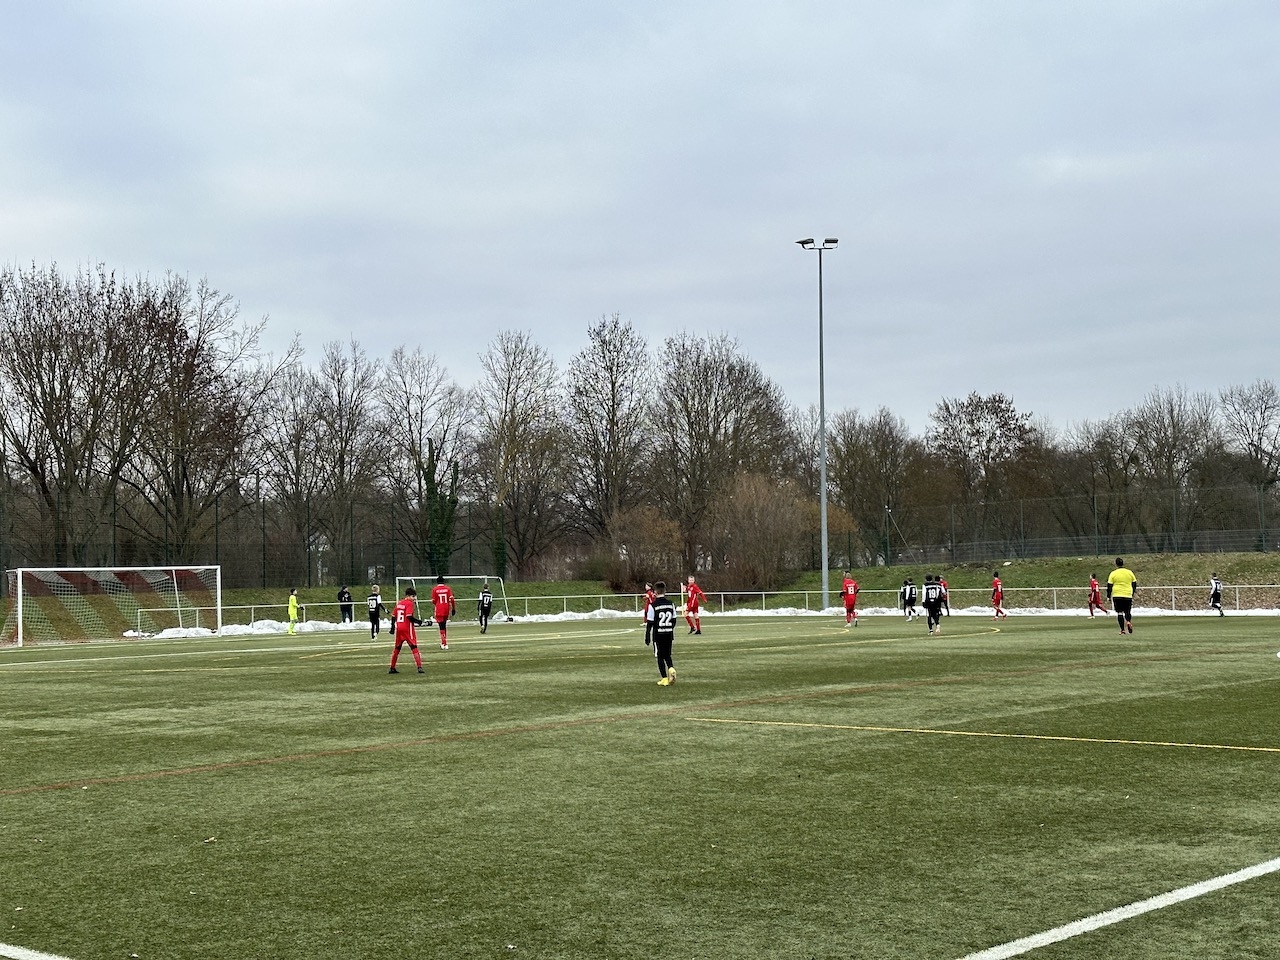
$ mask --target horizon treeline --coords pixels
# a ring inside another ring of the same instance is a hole
[[[34,266],[0,270],[0,562],[5,567],[223,563],[229,585],[358,582],[403,573],[486,573],[513,578],[578,577],[629,586],[650,577],[697,571],[711,582],[747,589],[769,589],[794,570],[818,567],[820,423],[816,407],[797,408],[732,337],[683,332],[652,344],[616,313],[589,324],[582,347],[562,370],[528,331],[502,330],[484,347],[477,383],[455,381],[442,358],[420,344],[402,344],[383,357],[371,356],[358,340],[327,343],[312,357],[296,343],[279,357],[259,345],[266,320],[242,321],[235,300],[208,284],[174,276],[125,280],[101,266],[72,275]],[[1208,393],[1157,387],[1136,407],[1059,431],[1001,393],[939,399],[922,435],[886,407],[833,411],[826,426],[831,565],[1144,550],[1270,549],[1280,458],[1280,393],[1270,379]]]

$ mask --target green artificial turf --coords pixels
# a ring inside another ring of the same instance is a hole
[[[0,942],[82,960],[236,958],[564,957],[569,958],[955,958],[1280,856],[1280,665],[1276,621],[1262,617],[1138,619],[1136,634],[1121,640],[1111,619],[951,617],[939,638],[894,617],[868,618],[853,631],[834,618],[706,618],[702,637],[676,637],[677,684],[663,689],[636,622],[627,620],[453,627],[447,654],[423,644],[427,673],[386,674],[387,643],[318,634],[193,641],[86,644],[0,651]],[[1270,958],[1280,951],[1280,874],[1273,874],[1036,951],[1035,958]]]

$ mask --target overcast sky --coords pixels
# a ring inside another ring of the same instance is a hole
[[[895,2],[764,0],[465,2],[63,2],[6,2],[0,38],[0,262],[77,268],[101,262],[126,275],[180,272],[235,296],[245,317],[269,316],[266,345],[278,353],[299,332],[313,361],[325,341],[355,338],[374,356],[420,343],[466,385],[479,377],[477,356],[500,329],[528,330],[563,364],[585,344],[587,325],[617,311],[657,345],[676,331],[732,335],[800,407],[818,402],[817,256],[793,245],[799,237],[839,237],[839,249],[824,256],[827,411],[889,407],[920,432],[940,398],[998,391],[1060,428],[1134,406],[1157,385],[1206,390],[1280,376],[1280,10],[1274,1]]]

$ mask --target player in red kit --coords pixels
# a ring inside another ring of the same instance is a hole
[[[646,646],[650,645],[652,641],[652,634],[653,624],[649,616],[649,611],[656,597],[655,591],[651,582],[646,582],[644,591],[645,601],[642,616],[642,620],[645,625],[645,642]]]
[[[1103,605],[1100,586],[1095,574],[1091,574],[1089,589],[1089,605],[1088,607],[1090,619],[1094,617],[1094,611],[1095,607],[1105,615],[1109,612]]]
[[[1001,581],[997,572],[993,572],[992,595],[992,602],[995,614],[993,620],[1007,618],[1007,614],[1003,609],[1002,605],[1003,599],[1003,589]]]
[[[694,575],[689,575],[687,580],[685,608],[686,609],[685,618],[689,626],[689,634],[701,634],[699,613],[701,602],[707,597],[700,587],[696,584]]]
[[[416,616],[416,591],[412,586],[406,590],[405,597],[395,604],[392,613],[392,620],[395,643],[390,663],[389,674],[398,674],[396,665],[403,645],[408,644],[419,673],[424,673],[416,636],[416,626],[424,622]]]
[[[857,626],[856,600],[859,588],[857,582],[852,578],[851,572],[845,571],[840,594],[843,599],[846,616],[846,625]]]
[[[433,607],[434,619],[439,628],[440,644],[441,650],[448,650],[447,633],[447,621],[449,617],[456,614],[456,602],[452,590],[445,582],[443,575],[439,575],[431,596]]]

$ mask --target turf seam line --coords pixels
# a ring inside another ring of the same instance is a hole
[[[1090,916],[1050,930],[966,955],[960,960],[1004,960],[1027,953],[1038,948],[1065,940],[1157,910],[1199,897],[1226,887],[1251,880],[1280,870],[1280,857],[1238,871],[1184,887],[1118,908]]]
[[[926,735],[1003,739],[1016,739],[1080,743],[1142,746],[1267,753],[1280,753],[1280,747],[1274,747],[1186,742],[1103,738],[1056,735],[1044,735],[946,729],[812,723],[807,722],[755,720],[725,718],[687,717],[690,722],[841,730],[886,733],[908,733]]]

